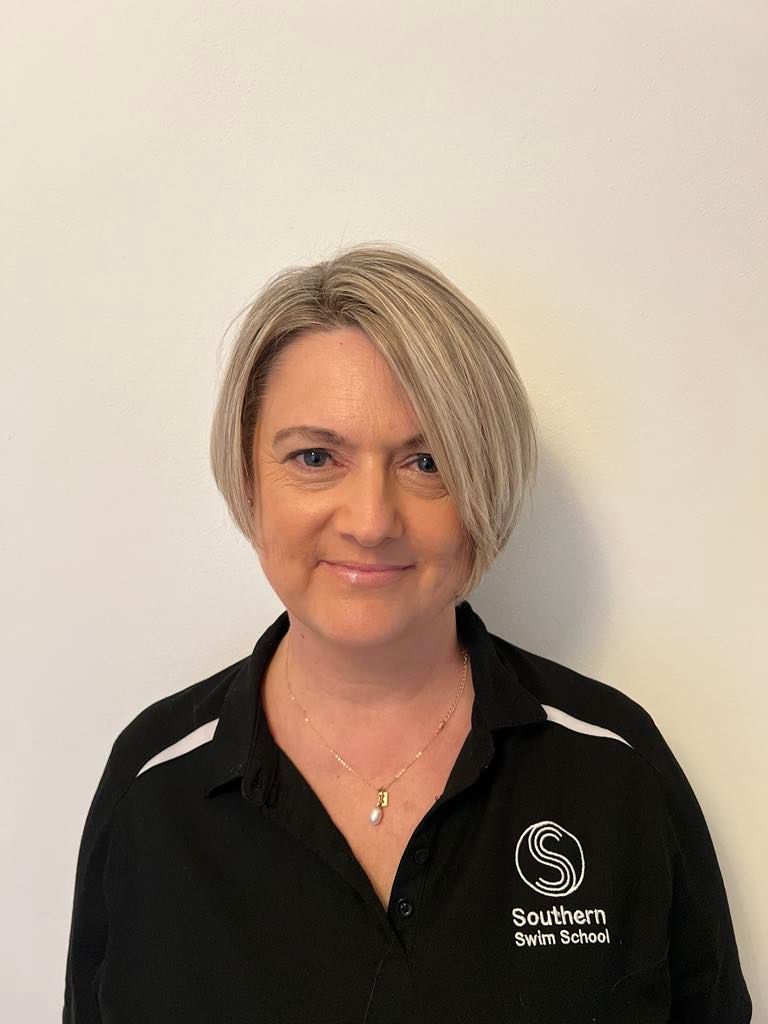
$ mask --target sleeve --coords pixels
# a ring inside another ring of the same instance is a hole
[[[661,751],[666,788],[668,819],[671,835],[673,866],[673,893],[670,911],[668,959],[671,983],[671,1024],[748,1024],[752,1016],[752,1003],[742,972],[726,893],[713,842],[700,805],[680,765],[662,738]]]
[[[63,1024],[101,1024],[102,1020],[98,1002],[97,986],[100,968],[104,959],[108,929],[107,903],[104,879],[111,838],[111,825],[115,803],[115,771],[114,766],[116,741],[109,756],[86,817],[77,862],[65,977],[63,1012]]]

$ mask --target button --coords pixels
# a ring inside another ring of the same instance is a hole
[[[413,905],[408,899],[400,899],[397,904],[398,911],[401,917],[406,918],[412,914],[413,910]]]
[[[429,859],[430,853],[427,848],[420,848],[414,851],[414,860],[417,864],[422,865]]]

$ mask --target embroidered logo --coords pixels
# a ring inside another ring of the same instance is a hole
[[[536,892],[546,897],[565,897],[576,891],[584,879],[585,865],[583,849],[577,837],[552,820],[544,820],[528,826],[519,837],[515,850],[515,863],[521,879]],[[514,940],[517,947],[541,947],[610,944],[611,938],[608,926],[608,915],[604,908],[577,908],[553,904],[548,908],[537,907],[533,909],[517,906],[512,908],[512,920],[515,927]]]
[[[570,896],[583,882],[585,866],[583,850],[580,842],[574,835],[555,822],[548,820],[530,824],[521,835],[515,849],[515,863],[520,876],[525,883],[541,895],[559,897]],[[547,869],[543,878],[540,866]]]

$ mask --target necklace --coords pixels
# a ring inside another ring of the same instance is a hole
[[[465,648],[464,655],[462,679],[454,699],[447,713],[430,739],[406,765],[384,786],[377,786],[359,773],[329,744],[310,720],[305,710],[297,699],[291,687],[286,664],[286,680],[291,700],[299,707],[305,722],[315,733],[323,744],[341,765],[368,785],[377,790],[377,802],[370,812],[369,817],[370,824],[376,826],[381,822],[383,815],[383,809],[389,805],[389,789],[404,773],[407,769],[419,759],[441,732],[453,713],[461,698],[465,687],[467,671],[468,652]]]

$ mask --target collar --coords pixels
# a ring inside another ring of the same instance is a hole
[[[204,793],[209,797],[228,783],[240,779],[243,797],[258,803],[263,802],[271,790],[278,759],[278,749],[270,733],[260,698],[260,683],[270,659],[291,624],[286,609],[264,632],[232,681],[225,697],[212,743],[212,768]],[[547,717],[544,708],[522,684],[509,658],[503,658],[493,634],[489,633],[481,618],[466,600],[455,608],[457,633],[460,641],[468,649],[475,695],[473,730],[491,731],[543,721]],[[493,743],[488,735],[484,750],[488,753]]]

